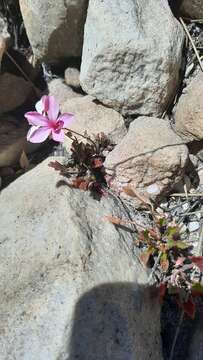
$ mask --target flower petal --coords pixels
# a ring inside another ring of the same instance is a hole
[[[58,142],[63,142],[64,140],[64,134],[63,130],[57,131],[52,130],[52,136],[53,140],[57,141]]]
[[[42,115],[37,112],[28,112],[24,115],[30,125],[39,126],[48,126],[49,121],[46,117]]]
[[[49,96],[44,95],[36,104],[35,107],[38,113],[43,114],[43,112],[47,112],[49,108]]]
[[[40,143],[44,141],[45,141],[50,134],[51,133],[51,129],[46,127],[44,127],[32,126],[28,132],[27,136],[27,140],[33,143]]]
[[[55,98],[53,97],[55,96],[48,96],[49,103],[49,107],[47,111],[49,119],[52,121],[57,120],[57,119],[59,112],[59,105]]]
[[[61,114],[58,119],[58,121],[63,121],[64,124],[63,127],[64,128],[70,125],[74,120],[74,114],[72,113],[63,113],[65,114]]]

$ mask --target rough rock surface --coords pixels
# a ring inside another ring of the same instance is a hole
[[[175,115],[176,129],[177,132],[184,140],[189,142],[193,140],[199,140],[203,139],[203,100],[202,102],[203,94],[203,73],[199,72],[197,76],[195,77],[184,91],[179,100],[176,111]]]
[[[27,123],[23,120],[20,122],[13,117],[8,115],[4,115],[0,117],[0,168],[3,167],[11,166],[17,163],[19,160],[23,150],[27,153],[30,153],[35,150],[41,145],[38,144],[34,144],[26,142],[26,136],[28,129]]]
[[[202,19],[203,17],[203,4],[202,0],[182,0],[180,3],[180,10],[183,14],[184,15],[193,19]]]
[[[121,190],[123,186],[129,185],[133,188],[155,200],[160,198],[161,195],[166,195],[179,181],[183,175],[188,158],[188,152],[187,148],[183,143],[180,137],[173,132],[168,122],[162,119],[146,117],[139,117],[131,123],[128,133],[123,139],[106,158],[105,164],[107,171],[111,177],[112,185]]]
[[[48,91],[49,95],[53,95],[57,100],[58,101],[60,106],[61,106],[69,99],[75,97],[81,97],[82,95],[76,92],[69,86],[64,83],[63,79],[59,78],[55,79],[52,80],[52,81],[48,83]]]
[[[5,73],[1,75],[0,76],[0,113],[8,112],[13,110],[24,103],[31,91],[31,87],[29,83],[21,77],[19,77],[9,73]]]
[[[195,322],[193,335],[192,337],[190,346],[187,358],[189,359],[187,360],[201,360],[203,357],[203,332],[202,315],[201,308],[197,318]]]
[[[10,37],[10,33],[8,31],[8,27],[6,19],[4,18],[0,15],[0,37],[1,37],[7,41],[9,41]]]
[[[88,0],[48,0],[44,1],[38,0],[20,0],[20,6],[27,34],[33,50],[36,60],[44,61],[52,63],[57,63],[60,59],[75,56],[81,56],[83,37],[83,31]]]
[[[90,0],[85,30],[80,81],[83,90],[105,104],[125,114],[158,115],[162,114],[173,98],[179,82],[179,72],[181,63],[184,35],[181,26],[172,14],[167,1],[159,0]]]
[[[104,198],[99,202],[90,197],[88,193],[55,184],[62,178],[54,170],[48,167],[49,159],[14,182],[0,194],[0,214],[1,222],[0,245],[0,291],[1,295],[0,310],[0,327],[1,339],[0,356],[1,360],[66,360],[104,360],[132,359],[161,360],[159,305],[156,299],[151,296],[146,286],[146,273],[131,249],[134,238],[132,233],[116,228],[102,218],[113,212],[118,216],[126,216],[125,210],[121,208],[112,199]]]
[[[89,136],[94,135],[100,132],[105,133],[113,142],[117,143],[125,136],[127,132],[123,117],[119,113],[112,109],[100,104],[96,101],[90,96],[86,96],[82,97],[68,100],[62,105],[61,110],[63,112],[71,112],[75,114],[75,121],[70,125],[70,129],[71,129],[83,134],[86,130]],[[66,137],[64,145],[69,148],[71,143],[70,139]]]
[[[64,77],[65,75],[65,80],[66,84],[74,88],[79,89],[80,89],[80,79],[79,81],[80,74],[79,70],[75,68],[68,67],[65,71]]]

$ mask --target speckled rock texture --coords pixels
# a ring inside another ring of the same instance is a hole
[[[85,28],[82,62],[80,80],[83,90],[105,104],[125,114],[160,115],[164,112],[172,100],[179,84],[179,73],[181,64],[184,35],[181,26],[172,13],[167,0],[90,0]]]
[[[88,0],[41,0],[20,0],[20,7],[22,14],[27,34],[35,56],[36,61],[43,61],[51,63],[58,63],[59,61],[72,56],[76,57],[81,55],[82,49],[84,24],[86,15]]]
[[[64,178],[48,166],[50,158],[11,184],[0,195],[0,217],[1,221],[0,244],[0,291],[1,295],[0,310],[0,360],[7,360],[112,360],[125,359],[162,360],[160,334],[160,305],[156,298],[152,297],[147,286],[147,274],[132,249],[134,234],[115,227],[103,218],[113,212],[117,216],[127,216],[126,211],[111,198],[104,197],[100,202],[95,200],[86,192],[71,189],[66,186],[57,186],[58,182]]]
[[[159,200],[163,196],[172,190],[176,183],[178,183],[184,174],[185,167],[188,160],[188,151],[181,138],[175,134],[166,120],[156,118],[144,117],[139,117],[131,123],[128,133],[116,147],[107,156],[105,163],[106,170],[110,177],[111,185],[118,189],[124,195],[122,188],[125,186],[129,186],[134,189],[138,190],[138,192],[155,201]]]
[[[203,140],[203,100],[202,102],[203,96],[203,73],[200,71],[184,91],[179,100],[176,111],[175,116],[175,128],[177,133],[181,136],[184,141],[189,142],[195,140]]]

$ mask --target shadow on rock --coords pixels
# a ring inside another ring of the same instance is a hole
[[[159,304],[156,297],[152,295],[148,288],[137,286],[132,283],[113,283],[111,284],[105,284],[94,288],[82,296],[76,305],[72,333],[66,354],[69,353],[69,357],[64,359],[72,360],[76,359],[81,360],[145,360],[152,359],[157,360],[162,359],[161,351],[160,338]]]

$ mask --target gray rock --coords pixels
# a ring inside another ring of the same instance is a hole
[[[128,133],[107,157],[105,163],[106,170],[111,179],[111,184],[124,195],[122,188],[129,185],[131,187],[138,190],[139,193],[156,201],[171,191],[184,175],[185,167],[188,160],[188,149],[183,143],[180,137],[173,132],[168,122],[162,119],[146,117],[139,117],[131,123]]]
[[[188,228],[189,232],[193,232],[198,230],[200,226],[200,222],[196,221],[191,221],[190,223],[189,221]]]
[[[77,97],[81,97],[82,95],[74,91],[71,87],[66,84],[65,83],[62,78],[56,78],[58,79],[54,79],[48,83],[48,89],[49,95],[51,95],[55,97],[59,103],[60,107],[65,103],[71,98]]]
[[[180,5],[180,10],[182,13],[184,15],[193,19],[202,19],[203,17],[203,4],[202,0],[181,0]]]
[[[131,251],[134,235],[116,227],[104,220],[104,216],[114,213],[115,216],[126,216],[126,211],[110,198],[104,198],[99,202],[90,197],[87,193],[64,186],[57,186],[58,181],[62,179],[54,170],[48,167],[48,162],[54,159],[49,159],[44,162],[8,186],[0,195],[0,214],[1,222],[0,245],[0,290],[1,294],[0,311],[0,325],[1,339],[0,356],[1,360],[66,360],[94,360],[142,359],[149,360],[162,360],[161,352],[159,308],[158,300],[151,296],[146,284],[146,274],[137,257]]]
[[[90,0],[85,30],[80,81],[84,91],[93,96],[105,104],[125,114],[161,115],[170,103],[175,95],[179,81],[179,72],[181,63],[184,35],[181,26],[171,13],[167,0]]]
[[[2,37],[7,41],[11,40],[10,39],[10,34],[8,30],[8,25],[6,19],[0,15],[0,37]]]
[[[16,164],[19,160],[23,150],[27,153],[25,154],[31,153],[37,149],[41,145],[39,144],[27,143],[26,137],[28,129],[28,125],[22,118],[20,122],[12,116],[8,115],[2,115],[0,118],[0,168],[4,167],[8,167]]]
[[[10,73],[5,73],[1,75],[0,76],[0,113],[8,112],[13,110],[24,103],[31,92],[32,89],[30,83],[21,77],[16,76]]]
[[[48,0],[44,1],[38,0],[20,0],[20,6],[27,34],[33,50],[36,60],[49,62],[50,63],[56,63],[62,58],[66,58],[72,56],[80,56],[82,51],[83,33],[84,24],[86,15],[86,11],[88,0]]]
[[[88,136],[96,135],[98,133],[102,132],[110,138],[116,144],[126,135],[127,131],[122,115],[114,110],[103,105],[94,100],[91,96],[83,96],[83,97],[71,99],[68,100],[62,105],[61,110],[63,112],[70,112],[74,113],[75,117],[75,121],[71,123],[69,128],[83,134],[87,132]],[[72,141],[66,137],[64,144],[68,150],[70,148]]]
[[[80,79],[79,81],[80,74],[79,70],[75,68],[68,67],[65,71],[64,78],[65,76],[65,81],[67,85],[72,87],[76,89],[80,89]]]
[[[180,98],[176,109],[175,118],[175,127],[176,131],[182,138],[186,142],[190,142],[194,140],[203,140],[203,104],[202,100],[203,92],[203,73],[200,71],[187,87],[184,91]]]
[[[189,350],[187,357],[188,360],[202,360],[203,358],[203,331],[202,314],[201,309],[200,307],[200,311],[197,317],[196,318],[194,326],[194,330],[190,345]],[[202,306],[202,302],[201,300],[201,305],[199,306]]]

